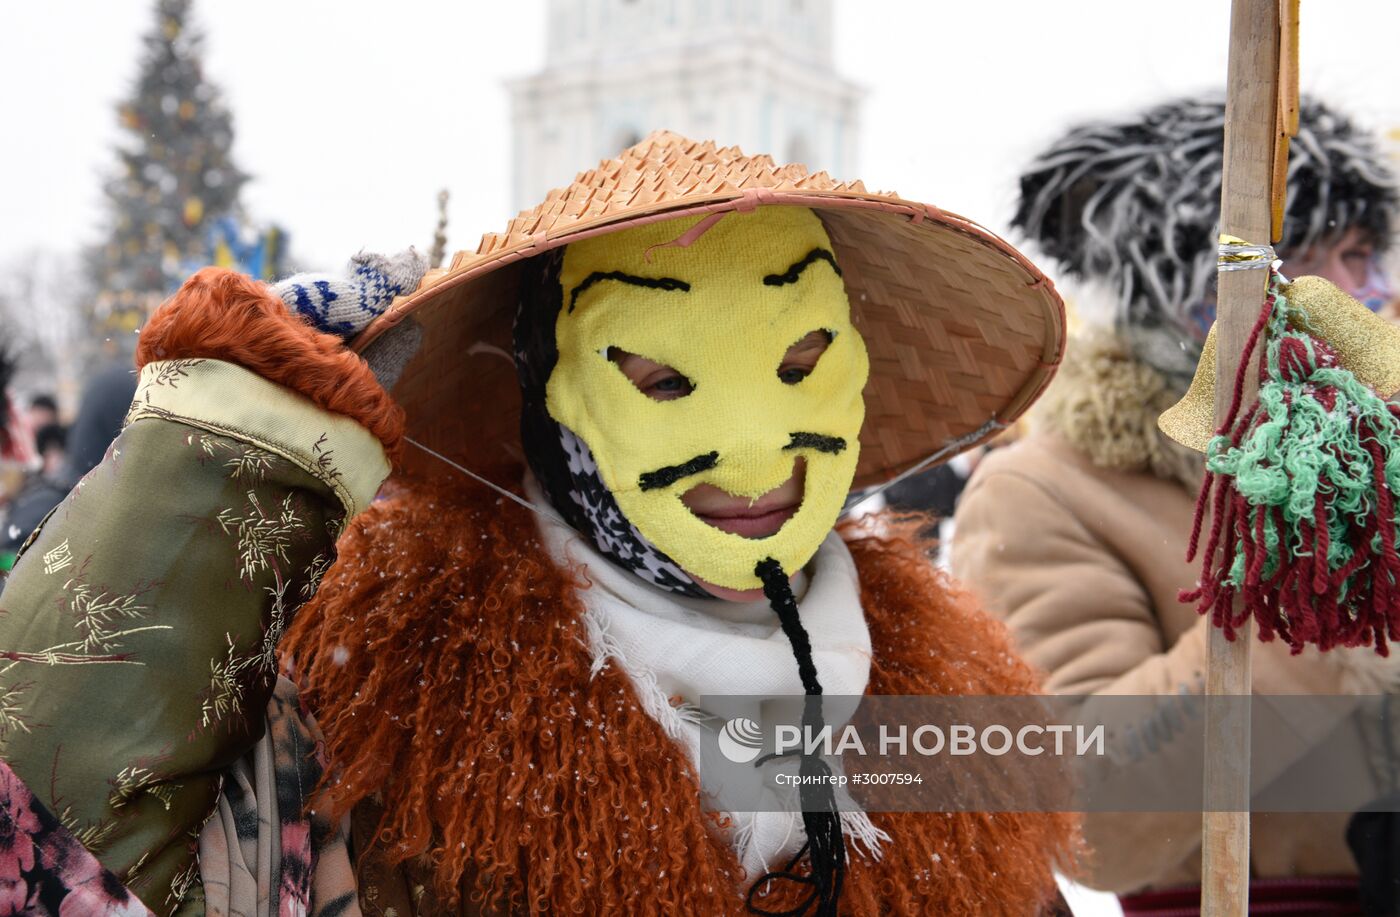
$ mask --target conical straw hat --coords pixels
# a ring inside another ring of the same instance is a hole
[[[940,461],[991,437],[1021,414],[1047,386],[1064,354],[1065,330],[1063,303],[1047,278],[1009,244],[966,218],[886,193],[871,193],[859,182],[841,183],[797,164],[777,166],[770,156],[746,156],[736,147],[721,148],[662,131],[589,171],[510,221],[504,233],[486,235],[475,252],[457,252],[448,270],[431,272],[413,294],[400,298],[354,342],[357,350],[411,314],[424,325],[424,343],[393,392],[408,415],[408,435],[475,471],[520,459],[519,397],[510,348],[522,260],[582,239],[646,223],[694,215],[749,211],[759,206],[802,206],[818,213],[835,248],[857,327],[864,337],[871,365],[856,487],[878,484],[941,452]]]

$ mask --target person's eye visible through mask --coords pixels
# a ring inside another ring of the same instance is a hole
[[[616,348],[608,348],[607,358],[617,364],[637,389],[657,401],[673,400],[688,395],[694,387],[690,380],[673,368],[639,355]],[[787,350],[777,371],[779,379],[788,384],[796,384],[811,373],[820,357],[832,340],[831,332],[819,330],[809,333]]]

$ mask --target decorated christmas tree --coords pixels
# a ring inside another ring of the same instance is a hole
[[[154,28],[144,38],[144,51],[134,92],[118,109],[124,136],[117,149],[120,165],[103,189],[110,205],[110,237],[91,252],[90,267],[97,294],[93,302],[99,320],[115,332],[140,323],[151,307],[179,284],[191,263],[207,263],[211,231],[216,221],[239,217],[238,194],[247,177],[231,160],[233,130],[231,114],[221,103],[219,90],[204,78],[201,56],[203,37],[191,24],[191,0],[156,0]]]

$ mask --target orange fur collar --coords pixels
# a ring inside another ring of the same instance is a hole
[[[161,305],[142,329],[136,357],[137,368],[158,360],[209,358],[237,364],[312,401],[322,409],[349,417],[378,437],[391,461],[398,461],[404,422],[403,412],[377,382],[367,364],[333,335],[319,331],[289,311],[269,286],[231,270],[209,267],[194,273],[171,298]]]
[[[372,797],[385,811],[374,855],[392,862],[426,861],[444,898],[464,887],[486,905],[510,902],[530,913],[742,913],[746,879],[727,840],[716,830],[685,756],[639,706],[626,675],[611,666],[592,678],[576,574],[550,563],[528,512],[477,489],[459,492],[401,488],[397,496],[356,518],[340,542],[340,556],[312,603],[302,609],[284,645],[325,734],[336,781],[327,789],[338,812]],[[1077,829],[1072,816],[1051,814],[899,813],[871,816],[892,838],[880,862],[854,857],[842,898],[846,914],[1032,914],[1055,893],[1051,869],[1077,853]],[[907,526],[882,538],[848,529],[874,648],[870,694],[1022,694],[1036,691],[1031,671],[1011,656],[1005,630],[933,568]]]

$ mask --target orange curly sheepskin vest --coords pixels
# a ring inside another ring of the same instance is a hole
[[[357,518],[339,543],[340,557],[284,641],[284,651],[306,682],[305,695],[324,730],[335,781],[326,789],[337,812],[375,813],[357,863],[366,914],[383,912],[384,877],[397,871],[407,892],[401,914],[742,914],[748,878],[702,802],[699,784],[685,755],[639,706],[627,675],[610,665],[594,678],[577,590],[586,585],[578,571],[560,569],[545,555],[529,512],[479,489],[452,491],[400,486],[396,495]],[[1055,895],[1052,866],[1069,863],[1078,852],[1075,819],[1057,814],[901,813],[871,816],[891,836],[878,862],[853,854],[842,897],[843,915],[1034,915]],[[910,526],[887,524],[881,537],[853,528],[844,532],[856,561],[873,647],[870,694],[1035,694],[1032,672],[1010,654],[1006,632],[930,565]]]

